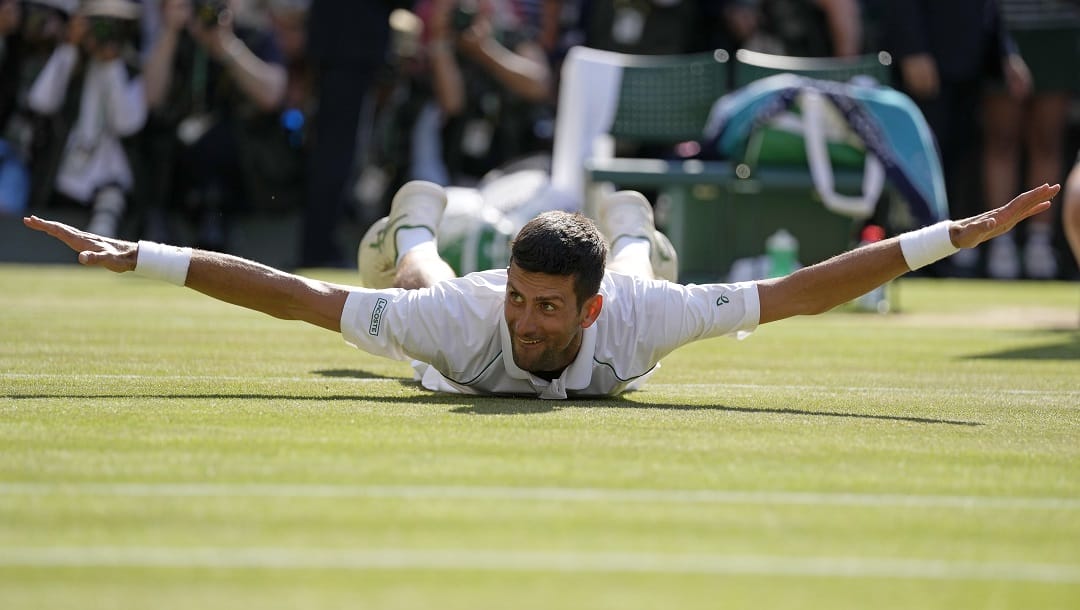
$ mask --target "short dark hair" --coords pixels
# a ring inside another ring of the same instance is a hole
[[[557,211],[550,211],[541,214],[526,224],[512,242],[510,262],[528,272],[567,276],[574,276],[574,288],[579,310],[587,299],[599,293],[607,258],[607,245],[595,224],[582,214]]]

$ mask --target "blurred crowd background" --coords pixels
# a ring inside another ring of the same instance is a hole
[[[362,229],[386,213],[396,187],[413,178],[467,187],[494,171],[550,164],[561,58],[575,45],[636,54],[670,54],[741,48],[792,56],[850,56],[888,51],[893,57],[893,84],[917,101],[937,139],[954,218],[999,205],[1033,184],[1063,182],[1076,159],[1080,121],[1080,0],[142,0],[0,0],[0,216],[79,209],[87,229],[103,234],[231,251],[234,227],[251,215],[288,215],[296,224],[295,266],[353,266],[355,245],[343,243],[338,227],[346,222]],[[956,275],[1051,279],[1075,274],[1055,210],[1029,222],[1014,240],[995,240],[992,247],[958,258],[950,271]]]

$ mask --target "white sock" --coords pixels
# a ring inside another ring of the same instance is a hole
[[[414,228],[405,228],[398,231],[395,236],[398,255],[395,264],[399,264],[403,257],[409,252],[420,247],[429,248],[433,251],[437,251],[435,237],[428,229],[420,227]]]
[[[639,256],[644,257],[644,260],[649,260],[651,244],[648,239],[636,237],[619,237],[613,245],[610,254],[611,258],[626,256]]]

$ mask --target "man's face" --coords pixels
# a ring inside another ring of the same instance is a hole
[[[561,371],[573,361],[580,347],[583,329],[591,325],[600,313],[603,298],[599,295],[592,296],[579,309],[574,289],[574,277],[524,271],[512,263],[508,272],[504,313],[512,344],[512,352],[515,364],[522,369],[533,373]]]

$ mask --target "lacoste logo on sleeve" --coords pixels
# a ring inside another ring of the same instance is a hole
[[[371,315],[369,327],[369,334],[373,336],[378,336],[381,329],[382,318],[388,303],[386,299],[379,297],[376,302]]]

